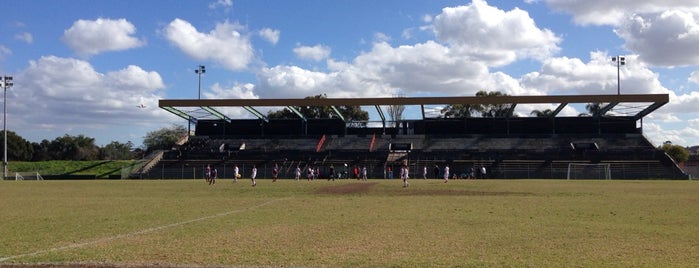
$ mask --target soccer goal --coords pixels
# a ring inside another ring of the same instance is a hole
[[[43,177],[38,173],[40,172],[16,172],[15,175],[15,180],[43,180]]]
[[[611,179],[610,163],[599,163],[595,164],[585,163],[569,163],[567,173],[567,179],[569,180],[573,179],[577,180],[584,179],[590,179],[607,180]]]

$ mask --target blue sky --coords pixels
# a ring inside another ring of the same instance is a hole
[[[479,90],[498,91],[511,95],[617,94],[617,69],[610,57],[624,55],[626,63],[621,69],[621,94],[668,93],[670,102],[643,120],[644,133],[656,146],[666,141],[685,146],[699,145],[699,118],[696,104],[699,97],[699,1],[605,1],[601,0],[447,1],[267,1],[263,0],[235,1],[33,1],[5,2],[0,24],[0,74],[14,75],[14,86],[8,92],[8,128],[30,141],[52,140],[65,134],[93,137],[98,145],[130,141],[139,147],[146,132],[177,124],[186,125],[183,120],[157,107],[158,99],[194,99],[198,97],[198,78],[194,71],[200,63],[207,67],[202,79],[201,98],[297,98],[324,93],[329,97],[420,96],[472,96]],[[525,117],[533,109],[541,110],[553,107],[521,105],[516,112]],[[244,118],[253,117],[241,109],[224,109],[230,117]],[[584,108],[572,106],[563,111],[563,115],[578,115]]]

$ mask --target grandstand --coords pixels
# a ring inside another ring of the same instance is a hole
[[[441,175],[433,172],[434,167],[449,164],[453,174],[464,177],[474,168],[486,167],[484,178],[522,179],[533,178],[566,179],[569,163],[592,164],[609,164],[612,179],[684,179],[689,178],[667,154],[656,148],[642,134],[642,118],[667,103],[668,94],[644,95],[512,96],[334,99],[248,99],[160,100],[160,107],[182,118],[195,127],[194,134],[184,143],[153,159],[149,169],[132,174],[135,178],[180,179],[202,178],[205,165],[216,167],[220,178],[231,178],[234,163],[243,170],[243,176],[248,176],[251,165],[257,165],[259,177],[271,177],[271,169],[276,164],[281,167],[281,178],[291,178],[296,167],[315,167],[321,169],[321,177],[327,178],[331,166],[338,172],[348,172],[355,166],[367,166],[369,177],[384,178],[387,167],[397,170],[398,165],[408,164],[413,178],[422,177],[423,168],[428,167],[430,179]],[[339,106],[344,105],[373,106],[381,117],[380,125],[345,121],[341,114],[325,119],[305,118],[298,111],[299,119],[269,119],[256,109],[260,107],[285,107],[293,110],[295,106]],[[504,117],[426,118],[424,112],[425,105],[444,105],[449,104],[495,104],[509,106],[509,112]],[[422,107],[422,118],[389,123],[383,115],[385,107],[392,105],[416,105]],[[554,112],[544,117],[517,117],[512,113],[518,104],[551,104],[558,105]],[[601,108],[597,113],[587,116],[559,116],[560,112],[568,105],[599,103]],[[219,110],[227,107],[242,107],[258,119],[231,119]]]

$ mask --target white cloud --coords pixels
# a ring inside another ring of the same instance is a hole
[[[24,33],[16,34],[14,38],[22,41],[28,44],[32,44],[33,42],[33,36],[32,34],[27,32],[22,32]]]
[[[224,11],[229,11],[231,8],[233,4],[233,0],[216,0],[216,1],[209,4],[209,8],[211,9],[215,9],[220,8],[224,9]]]
[[[692,82],[696,84],[699,84],[699,71],[695,71],[691,73],[689,79],[688,77],[688,81]]]
[[[300,60],[301,59],[311,60],[318,61],[328,58],[331,52],[330,48],[326,46],[318,44],[314,46],[298,46],[292,50]]]
[[[674,129],[669,129],[662,124],[651,120],[644,120],[643,127],[644,136],[646,136],[654,146],[660,146],[666,141],[670,141],[674,144],[685,146],[693,146],[698,144],[688,144],[699,139],[699,130],[695,128],[685,127]]]
[[[278,43],[280,36],[280,32],[281,31],[268,28],[264,28],[258,32],[259,36],[263,38],[265,40],[274,45]]]
[[[378,32],[377,31],[374,35],[374,42],[389,42],[391,39],[391,37],[384,33]]]
[[[687,1],[679,0],[667,1],[669,0],[646,0],[642,1],[630,0],[617,1],[599,0],[588,0],[584,1],[568,0],[543,0],[554,10],[561,11],[573,15],[573,19],[576,23],[584,25],[592,24],[593,25],[617,25],[627,18],[630,14],[658,13],[670,10],[692,10],[696,11],[699,4],[694,0]]]
[[[95,55],[103,52],[125,50],[142,46],[146,43],[138,38],[132,36],[136,31],[135,26],[125,19],[120,19],[116,20],[100,18],[94,21],[86,20],[78,20],[68,29],[64,31],[64,35],[60,38],[64,43],[78,54],[82,56],[86,56]]]
[[[144,70],[137,66],[131,66],[104,74],[97,71],[87,61],[53,56],[47,56],[29,62],[28,68],[15,78],[24,82],[16,85],[11,97],[22,101],[14,101],[11,110],[12,118],[22,118],[15,121],[13,128],[41,132],[48,131],[64,134],[79,131],[75,134],[85,134],[95,129],[119,127],[131,131],[139,126],[148,127],[166,122],[166,113],[158,108],[158,91],[164,89],[164,84],[158,72]],[[140,109],[136,107],[142,103],[151,109]],[[31,135],[48,136],[33,133]]]
[[[198,60],[212,60],[231,70],[241,70],[246,68],[253,58],[253,48],[248,37],[243,35],[238,31],[241,27],[228,22],[218,23],[214,29],[208,33],[204,33],[200,32],[188,22],[180,19],[175,19],[167,25],[164,31],[167,39],[189,56]]]
[[[0,45],[0,60],[4,60],[6,56],[11,55],[12,53],[12,51],[8,48],[2,45]]]
[[[613,94],[617,92],[617,67],[612,63],[610,56],[602,52],[592,52],[590,62],[584,62],[580,59],[564,57],[552,58],[543,62],[541,69],[537,72],[532,72],[522,76],[521,82],[524,87],[539,89],[550,94]],[[638,56],[629,54],[626,58],[627,64],[620,68],[621,88],[622,94],[631,94],[668,93],[667,89],[663,87],[658,79],[658,75],[648,68],[648,66],[638,61]]]
[[[694,65],[699,64],[699,50],[696,49],[699,42],[699,12],[695,13],[672,10],[648,15],[638,14],[623,22],[615,32],[626,41],[625,47],[641,55],[641,59],[653,65],[662,66]]]
[[[439,40],[449,43],[453,49],[459,49],[460,53],[485,62],[492,66],[499,66],[509,64],[518,59],[531,58],[540,60],[545,59],[556,53],[561,49],[556,45],[560,42],[560,38],[554,35],[550,30],[538,28],[533,20],[525,10],[516,9],[506,12],[489,5],[484,0],[474,0],[470,5],[456,7],[444,8],[441,13],[434,18],[434,31]]]

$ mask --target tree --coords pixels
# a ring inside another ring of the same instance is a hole
[[[586,108],[587,111],[588,112],[579,114],[579,116],[596,116],[600,113],[602,108],[601,105],[603,104],[599,103],[588,103],[585,108]]]
[[[472,117],[477,114],[479,114],[483,117],[507,117],[511,116],[510,111],[511,104],[452,104],[445,106],[441,111],[445,118],[467,118]],[[507,96],[509,95],[496,91],[489,92],[482,90],[476,93],[475,97],[488,97]]]
[[[554,114],[553,113],[554,111],[550,109],[547,109],[542,111],[538,110],[534,110],[529,114],[534,115],[537,117],[549,117]]]
[[[83,135],[73,136],[66,134],[64,136],[53,139],[48,146],[48,153],[50,158],[54,160],[95,160],[99,159],[99,147],[94,144],[94,138],[90,138]]]
[[[107,160],[127,160],[133,158],[132,151],[133,144],[130,140],[126,143],[121,143],[116,141],[112,141],[111,143],[103,147],[101,151],[101,158]]]
[[[686,162],[689,158],[689,152],[683,147],[679,145],[674,145],[670,142],[666,142],[662,145],[661,149],[671,157],[678,163]]]
[[[388,113],[391,120],[394,124],[394,127],[397,127],[398,123],[402,118],[402,115],[405,109],[405,105],[389,105],[388,108]],[[401,98],[404,96],[394,96],[394,98]]]
[[[155,150],[162,149],[169,149],[173,147],[180,139],[187,135],[187,130],[184,126],[180,125],[172,125],[171,127],[149,132],[146,135],[143,142],[147,152],[151,152]]]
[[[34,150],[33,146],[26,140],[12,131],[7,131],[7,161],[27,161],[31,160]],[[4,150],[4,134],[0,139],[0,149]]]
[[[317,119],[324,118],[332,118],[336,116],[334,110],[329,106],[293,106],[293,108],[300,112],[305,118]],[[338,106],[336,108],[345,119],[347,121],[366,121],[370,118],[368,112],[362,110],[360,106]],[[281,110],[268,112],[268,117],[275,119],[296,119],[300,117],[287,108]],[[303,98],[309,100],[316,99],[323,99],[327,98],[325,94],[321,94],[317,95]]]

